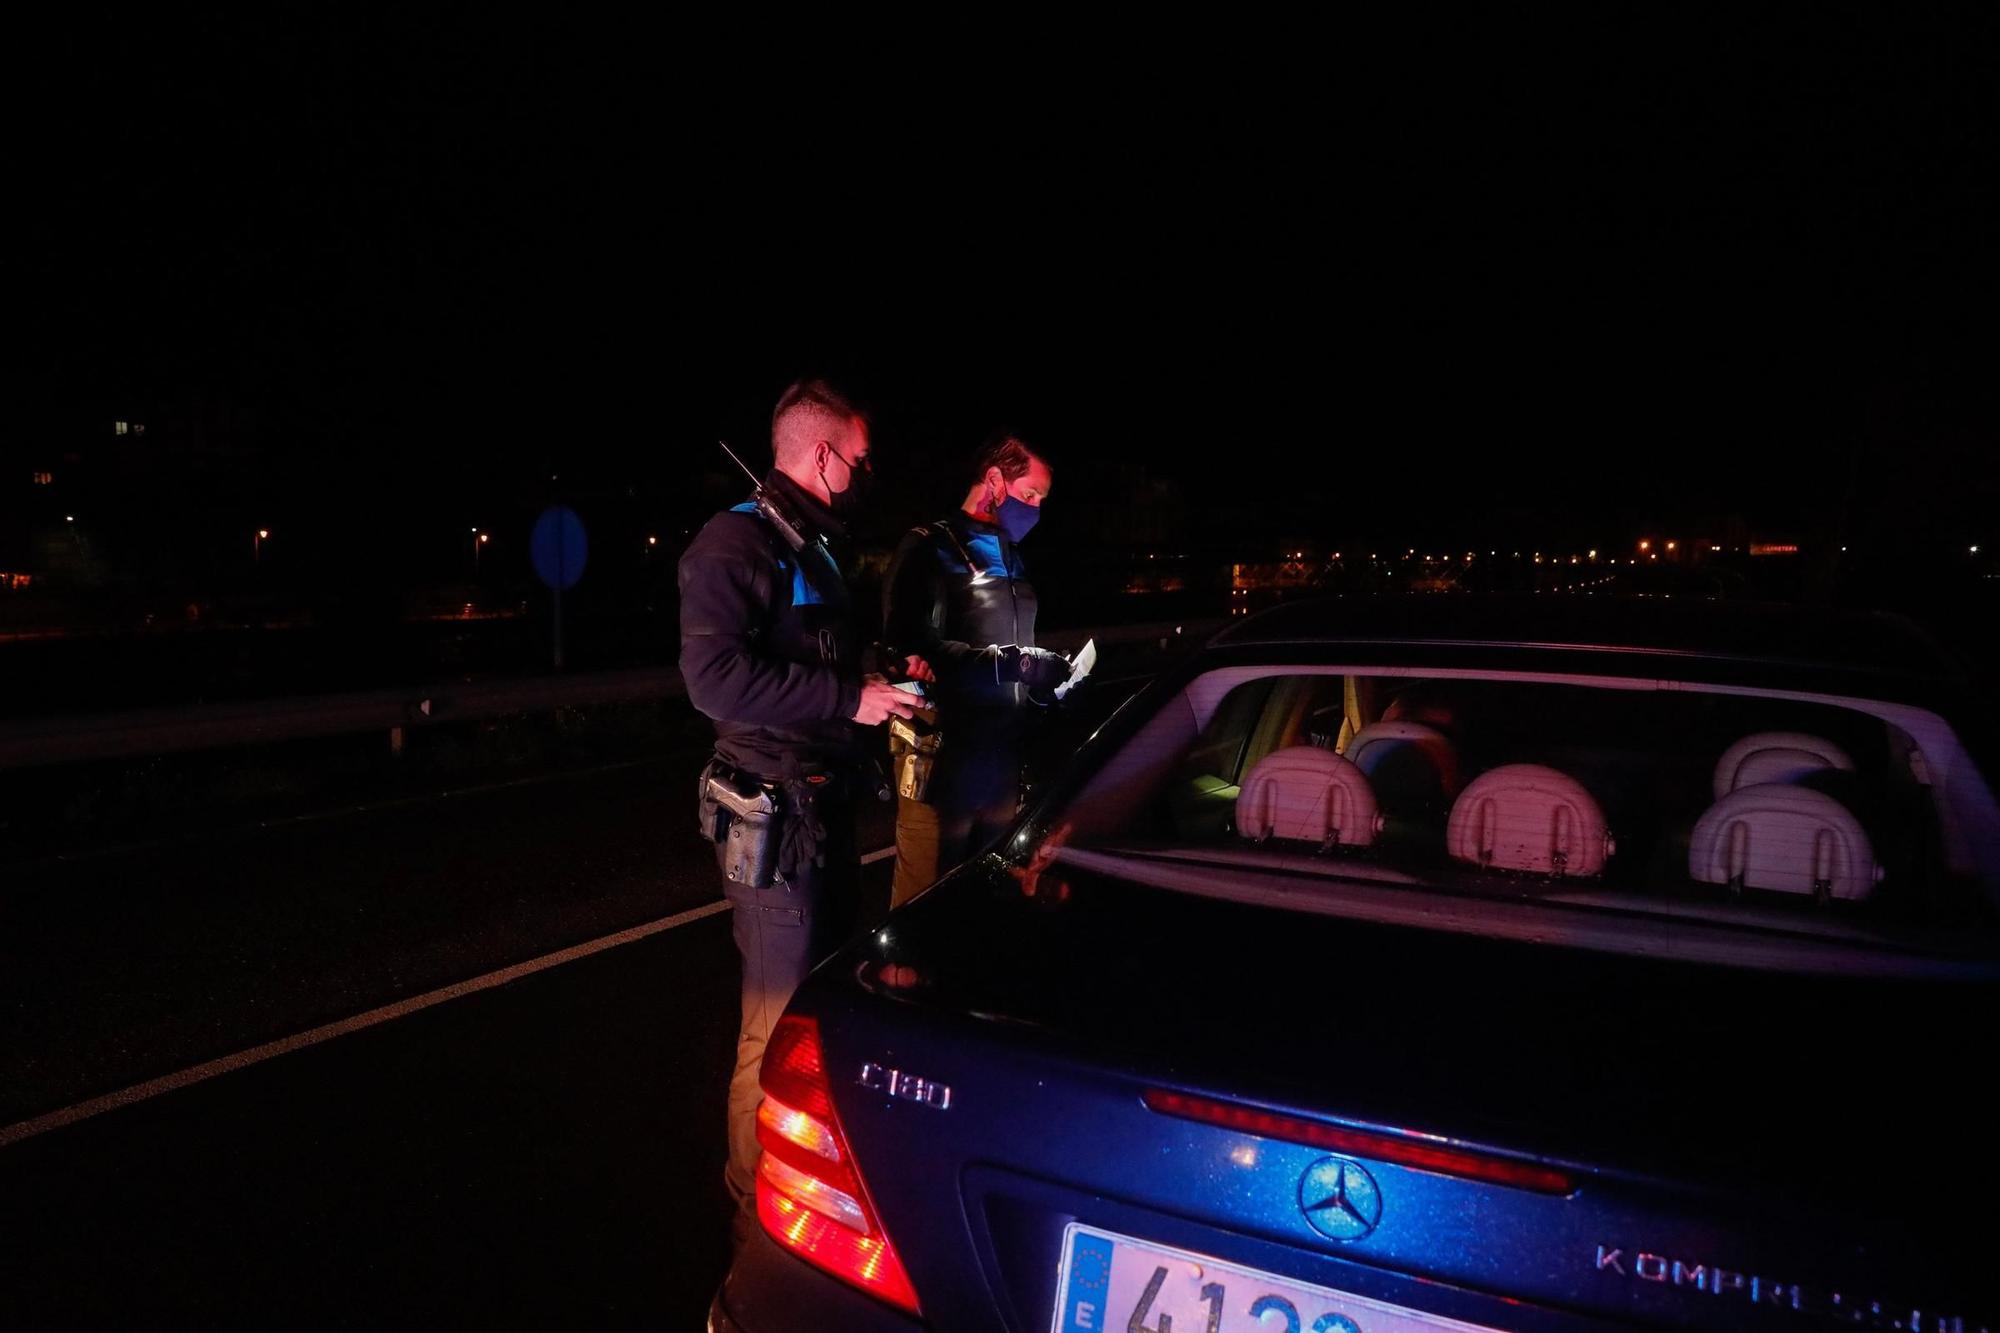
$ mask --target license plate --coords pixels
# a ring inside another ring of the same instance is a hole
[[[1052,1333],[1230,1333],[1422,1333],[1429,1330],[1453,1330],[1459,1333],[1500,1333],[1492,1329],[1283,1278],[1149,1242],[1072,1223],[1066,1230]]]

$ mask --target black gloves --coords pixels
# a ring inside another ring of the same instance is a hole
[[[1032,689],[1052,689],[1067,680],[1071,667],[1069,660],[1060,654],[1040,648],[1009,645],[1001,649],[1000,671],[1003,679],[1011,677]]]

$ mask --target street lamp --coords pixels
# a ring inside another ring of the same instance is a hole
[[[255,529],[253,540],[253,564],[261,564],[261,543],[270,536],[269,530],[264,528]]]
[[[481,549],[489,541],[490,535],[482,532],[476,527],[472,527],[471,531],[473,538],[472,548],[474,556],[474,570],[476,579],[479,571]]]

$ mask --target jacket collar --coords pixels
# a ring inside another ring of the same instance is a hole
[[[836,541],[847,537],[847,527],[826,505],[784,473],[774,468],[767,475],[764,484],[767,489],[777,492],[815,532],[829,540]]]

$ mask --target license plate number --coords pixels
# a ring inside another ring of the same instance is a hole
[[[1496,1333],[1500,1331],[1284,1278],[1134,1238],[1071,1223],[1065,1234],[1053,1333],[1215,1333],[1431,1333],[1437,1329],[1462,1333]]]

